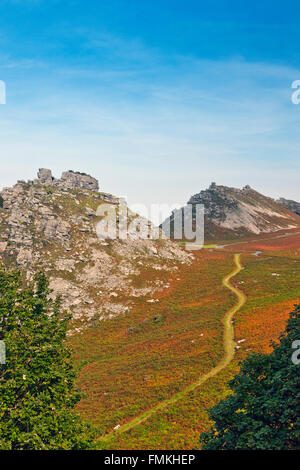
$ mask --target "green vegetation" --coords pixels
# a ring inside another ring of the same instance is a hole
[[[253,353],[243,363],[240,371],[230,383],[233,394],[211,409],[210,416],[215,423],[210,431],[201,435],[201,441],[204,450],[235,450],[242,449],[265,450],[283,450],[300,449],[300,364],[292,362],[292,345],[294,341],[298,341],[300,336],[300,305],[290,314],[285,331],[280,337],[280,343],[272,343],[273,351],[269,354]]]
[[[10,273],[1,271],[0,276],[0,340],[5,341],[7,355],[5,364],[0,366],[0,449],[20,450],[39,449],[87,449],[91,447],[92,437],[91,427],[82,423],[73,409],[82,396],[74,387],[75,374],[72,362],[70,349],[64,345],[69,317],[60,313],[60,302],[49,300],[48,282],[43,274],[37,275],[33,284],[24,287],[20,273]]]
[[[132,309],[129,315],[122,315],[102,322],[100,327],[84,329],[80,335],[72,335],[69,339],[75,352],[76,362],[85,360],[89,363],[82,368],[78,382],[86,396],[78,405],[77,409],[83,417],[90,419],[96,426],[101,425],[101,437],[112,431],[115,426],[125,424],[164,400],[170,398],[196,381],[202,375],[210,371],[221,359],[224,353],[222,319],[227,310],[236,303],[235,295],[222,285],[222,278],[232,270],[233,258],[232,254],[203,252],[199,251],[193,265],[181,266],[179,280],[177,270],[173,273],[159,271],[159,277],[166,283],[171,281],[171,287],[160,294],[159,302],[147,303],[148,297],[130,298]],[[154,442],[154,432],[162,430],[162,426],[151,426],[152,442],[147,431],[148,426],[145,422],[136,427],[139,433],[135,447],[130,437],[134,430],[118,435],[105,442],[107,448],[144,448],[148,443],[155,449],[165,444],[167,437],[169,446],[175,437],[173,430],[168,427],[168,434],[161,436]],[[144,265],[140,276],[145,280],[155,271]],[[176,412],[175,422],[181,418],[181,400],[174,405]],[[187,434],[186,441],[192,442],[186,426]],[[198,443],[199,431],[193,442]],[[148,437],[141,436],[145,429]],[[156,419],[153,414],[149,422]],[[127,301],[119,296],[118,300]]]

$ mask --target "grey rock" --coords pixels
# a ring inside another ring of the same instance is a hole
[[[70,224],[67,222],[59,219],[55,219],[53,217],[52,219],[44,221],[44,220],[37,224],[37,229],[40,231],[44,232],[45,237],[49,239],[55,239],[60,241],[64,241],[68,239],[70,230]]]
[[[54,178],[50,169],[40,168],[37,175],[38,179],[35,181],[40,184],[57,186],[67,190],[70,189],[79,189],[93,191],[99,191],[99,185],[98,180],[87,174],[79,172],[75,172],[71,170],[63,172],[60,179]]]
[[[17,265],[24,267],[28,264],[31,264],[33,260],[33,256],[32,251],[24,248],[21,248],[19,251],[17,258]]]
[[[39,182],[42,184],[51,184],[53,181],[52,173],[50,169],[41,168],[40,170],[39,168],[38,174],[37,174]]]
[[[190,262],[190,255],[175,244],[167,240],[160,243],[147,239],[147,232],[152,223],[130,212],[129,219],[129,236],[127,240],[113,240],[101,242],[97,236],[96,207],[105,202],[116,205],[120,200],[111,194],[98,192],[98,181],[88,175],[72,172],[64,172],[61,179],[53,178],[50,170],[41,168],[37,179],[30,183],[20,182],[11,188],[4,188],[0,193],[3,203],[0,209],[1,235],[0,240],[0,262],[8,265],[25,269],[28,280],[32,280],[34,273],[42,269],[51,278],[51,286],[54,290],[53,295],[62,293],[62,306],[73,313],[74,319],[83,319],[83,328],[97,312],[99,321],[128,313],[132,307],[123,298],[123,294],[131,298],[154,294],[158,290],[162,289],[164,284],[148,280],[138,289],[133,289],[131,276],[140,272],[136,265],[152,264],[154,260],[170,273],[180,261]],[[139,239],[139,232],[146,239]],[[77,190],[75,195],[72,189]]]
[[[195,207],[199,204],[204,205],[205,225],[205,238],[211,240],[216,237],[220,237],[228,238],[234,236],[244,236],[250,233],[257,234],[275,232],[284,229],[289,229],[299,227],[300,220],[288,213],[286,209],[292,210],[295,214],[300,215],[300,204],[293,201],[287,201],[283,199],[276,201],[257,192],[248,185],[241,189],[217,185],[213,182],[207,190],[203,190],[191,197],[187,203]],[[169,227],[178,220],[176,216],[180,215],[179,222],[184,208],[172,212],[170,217],[166,219],[163,226]],[[195,220],[195,216],[186,215],[185,222],[193,226]]]
[[[99,186],[98,181],[94,178],[86,174],[77,172],[67,171],[62,173],[61,179],[60,181],[63,186],[67,189],[81,189],[95,191],[99,191]]]

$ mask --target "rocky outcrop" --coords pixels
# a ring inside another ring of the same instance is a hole
[[[39,180],[41,184],[52,184],[54,179],[52,176],[52,174],[51,170],[47,169],[39,169],[38,174],[38,180]]]
[[[287,209],[291,209],[291,204],[281,204],[257,192],[248,185],[241,189],[217,185],[216,183],[212,183],[208,189],[201,191],[190,198],[188,204],[195,205],[200,204],[204,205],[205,221],[205,240],[220,240],[231,239],[251,234],[255,234],[275,232],[284,229],[289,229],[298,227],[300,223],[299,217],[295,216]],[[175,212],[171,216],[171,224],[176,216]],[[296,205],[292,207],[296,210]]]
[[[61,179],[59,180],[59,184],[61,184],[67,189],[80,189],[94,191],[99,191],[99,186],[98,181],[94,178],[86,174],[77,172],[67,171],[62,173]]]
[[[209,189],[201,192],[192,196],[188,202],[188,204],[203,204],[205,211],[205,215],[221,223],[225,221],[227,213],[236,211],[238,207],[238,201],[232,196],[232,192],[226,191],[226,188],[222,186],[218,186],[214,183],[212,183]]]
[[[0,207],[0,264],[24,270],[28,279],[32,279],[36,271],[43,270],[50,279],[53,295],[61,294],[63,303],[63,307],[72,312],[73,316],[82,327],[88,326],[91,319],[102,320],[114,316],[129,313],[137,297],[151,297],[155,291],[162,288],[162,272],[173,272],[181,263],[190,263],[191,255],[169,240],[147,240],[146,233],[149,222],[129,212],[130,231],[127,240],[107,240],[107,234],[100,237],[96,231],[100,218],[97,214],[97,209],[103,204],[109,204],[114,207],[119,202],[118,198],[109,194],[96,192],[99,182],[87,175],[70,172],[64,173],[59,181],[53,178],[50,170],[40,169],[37,180],[27,182],[21,181],[11,188],[5,188],[0,194],[2,203]],[[146,269],[150,269],[152,273],[157,271],[158,275],[145,276],[144,282],[142,272]],[[144,239],[140,239],[133,227],[137,226]],[[134,285],[133,278],[137,278],[139,289]]]
[[[35,182],[45,185],[52,186],[50,185],[61,187],[65,189],[80,189],[94,191],[99,191],[99,185],[98,180],[84,173],[79,172],[75,172],[71,170],[63,172],[60,179],[57,179],[52,176],[51,170],[42,168],[38,172],[38,178]]]

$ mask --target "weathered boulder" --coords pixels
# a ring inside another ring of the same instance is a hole
[[[50,169],[40,168],[37,175],[38,177],[39,182],[42,184],[51,184],[53,181],[52,173]]]

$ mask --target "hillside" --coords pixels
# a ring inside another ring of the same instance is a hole
[[[292,200],[288,200],[284,198],[280,198],[280,199],[276,201],[279,204],[290,211],[300,216],[300,203]]]
[[[291,205],[285,205],[261,194],[253,189],[249,186],[240,189],[217,185],[212,183],[209,189],[203,190],[191,197],[188,203],[193,205],[204,204],[205,222],[205,241],[217,241],[253,235],[276,232],[281,230],[292,229],[300,226],[300,218],[297,214],[293,213]],[[171,216],[171,224],[174,219],[175,211]]]
[[[101,191],[97,180],[85,174],[69,171],[56,180],[49,170],[41,169],[36,180],[26,182],[20,181],[11,188],[5,188],[0,195],[0,255],[2,264],[24,270],[30,280],[39,269],[46,271],[55,294],[61,293],[64,307],[74,315],[68,339],[80,372],[76,383],[85,395],[76,408],[80,415],[96,424],[100,446],[111,449],[195,449],[199,444],[199,434],[210,427],[207,410],[228,394],[227,383],[237,371],[239,362],[251,351],[267,351],[271,340],[278,337],[291,306],[299,302],[299,283],[300,249],[299,218],[293,213],[248,187],[241,190],[214,185],[191,198],[192,203],[205,203],[206,232],[217,241],[226,238],[249,236],[250,240],[237,244],[208,246],[191,254],[170,240],[140,238],[132,229],[128,240],[111,240],[97,229],[100,218],[98,208],[105,204],[117,208],[120,199]],[[138,222],[144,231],[152,224],[129,211],[129,222]]]
[[[98,181],[88,175],[69,171],[63,173],[60,179],[53,178],[50,170],[40,169],[37,180],[26,182],[20,181],[11,188],[4,188],[0,195],[0,260],[4,265],[26,270],[29,280],[39,270],[44,270],[50,279],[54,295],[61,293],[64,307],[73,313],[73,317],[77,322],[76,331],[89,322],[113,317],[129,312],[133,303],[140,297],[151,299],[153,294],[165,287],[165,283],[161,278],[163,273],[172,272],[182,263],[190,263],[191,256],[171,241],[139,239],[133,231],[127,240],[110,240],[97,236],[96,229],[97,223],[100,219],[96,214],[97,208],[103,204],[117,205],[119,200],[115,197],[99,191]],[[141,270],[151,270],[152,276],[140,277]],[[140,221],[136,214],[129,213],[129,221]],[[140,218],[145,228],[149,222]]]

